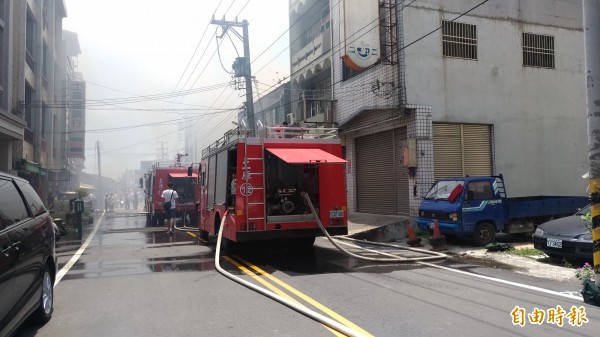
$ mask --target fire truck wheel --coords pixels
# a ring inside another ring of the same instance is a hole
[[[293,250],[308,250],[312,248],[314,244],[315,240],[315,237],[303,237],[299,238],[296,238],[290,239],[290,244]]]
[[[209,241],[209,232],[201,229],[199,231],[199,235],[200,239],[208,243]]]
[[[237,252],[238,250],[238,244],[235,242],[229,239],[223,237],[222,240],[222,244],[221,248],[225,251],[229,253],[229,254],[233,254]]]

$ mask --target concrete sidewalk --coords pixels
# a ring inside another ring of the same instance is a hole
[[[354,238],[380,242],[399,241],[405,239],[407,236],[406,227],[410,222],[410,217],[406,216],[386,215],[382,215],[363,213],[350,213],[348,220],[348,235]]]
[[[498,268],[512,269],[516,272],[542,278],[551,279],[563,282],[574,282],[574,269],[560,265],[548,263],[544,255],[538,256],[520,256],[502,252],[488,252],[486,248],[475,246],[470,240],[455,238],[447,238],[447,249],[442,252],[447,254],[457,260],[463,260],[467,263],[477,260],[481,261],[482,265],[490,265],[490,263]],[[356,239],[361,239],[378,242],[393,242],[398,245],[407,246],[407,236],[406,227],[410,222],[410,216],[396,216],[361,213],[349,213],[348,228],[349,236]],[[516,249],[533,248],[533,244],[525,236],[513,236],[503,233],[497,233],[495,242],[504,242],[511,243]],[[427,238],[422,238],[422,249],[428,250],[432,248]]]

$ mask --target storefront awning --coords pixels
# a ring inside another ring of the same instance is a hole
[[[291,164],[313,164],[336,163],[346,163],[347,161],[341,158],[319,149],[301,149],[279,148],[267,148],[268,151],[284,161]]]
[[[24,171],[25,171],[37,174],[43,176],[47,176],[48,174],[48,170],[44,168],[41,167],[41,164],[32,162],[25,159],[21,159],[18,163],[18,169]]]
[[[92,190],[96,190],[96,187],[92,185],[82,183],[81,182],[79,187],[83,189]]]
[[[179,172],[175,173],[169,173],[169,176],[173,178],[197,178],[198,176],[196,172],[194,172],[193,171],[192,176],[188,176],[186,172]]]

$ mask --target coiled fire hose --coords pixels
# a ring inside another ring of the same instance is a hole
[[[223,230],[226,224],[226,219],[230,210],[227,210],[222,218],[219,230],[216,248],[215,261],[215,266],[218,272],[224,276],[246,287],[272,299],[304,315],[348,336],[366,336],[332,319],[299,304],[293,302],[273,292],[258,286],[226,271],[220,266],[220,252]]]
[[[433,256],[419,257],[401,257],[376,251],[370,251],[383,255],[390,256],[387,258],[378,258],[361,256],[346,250],[331,237],[323,225],[318,216],[308,194],[305,191],[300,193],[307,203],[315,220],[324,234],[333,245],[345,254],[351,257],[362,260],[374,262],[385,262],[387,263],[392,262],[396,263],[407,262],[427,261],[443,259],[447,258],[447,255],[442,253],[429,251],[422,249],[407,247],[403,247],[394,245],[370,242],[367,242],[370,244],[408,250],[426,254]],[[338,237],[341,239],[350,241],[361,242],[360,240],[344,237]],[[349,244],[340,243],[347,246]],[[351,245],[349,246],[358,247]]]

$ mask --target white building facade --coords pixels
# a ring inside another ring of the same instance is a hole
[[[308,61],[298,62],[299,51],[292,48],[292,92],[316,89],[311,79],[320,67],[318,83],[331,83],[323,89],[331,89],[332,120],[340,129],[346,158],[350,162],[347,172],[349,210],[355,212],[408,215],[415,216],[421,199],[435,179],[455,176],[504,174],[508,196],[549,195],[585,195],[586,182],[581,177],[588,169],[584,63],[581,0],[512,0],[488,2],[463,15],[482,1],[436,0],[407,1],[383,0],[358,1],[354,0],[290,1],[290,40],[309,31],[294,24],[294,19],[316,21],[316,17],[302,16],[302,9],[329,8],[330,49]],[[295,113],[303,123],[311,114],[301,109]],[[363,65],[351,61],[358,55]],[[328,76],[321,75],[323,69],[329,69]]]

